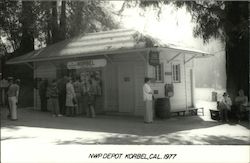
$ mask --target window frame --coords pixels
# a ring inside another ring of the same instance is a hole
[[[179,63],[172,63],[172,82],[175,83],[181,83],[181,64]],[[178,76],[178,80],[177,78]]]
[[[154,66],[154,74],[155,82],[158,83],[164,83],[164,63],[160,63],[159,65]],[[157,67],[159,67],[159,69],[157,72]],[[159,72],[160,69],[160,74]],[[160,80],[158,79],[161,78]]]

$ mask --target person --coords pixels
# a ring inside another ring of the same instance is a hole
[[[239,123],[241,120],[241,115],[245,108],[246,105],[247,107],[248,101],[248,97],[244,95],[244,92],[241,88],[238,92],[238,96],[235,98],[236,110],[236,115]]]
[[[52,83],[49,85],[49,89],[48,94],[51,104],[52,108],[52,113],[55,118],[57,116],[58,117],[62,116],[59,111],[58,100],[58,93],[57,82],[55,78],[53,81],[52,79]]]
[[[39,93],[41,105],[41,111],[45,112],[49,111],[47,109],[47,94],[48,80],[46,79],[42,79],[41,83],[39,85]]]
[[[145,109],[144,118],[144,122],[147,123],[152,123],[153,121],[153,102],[152,104],[153,98],[153,94],[152,90],[150,86],[150,78],[145,78],[144,80],[145,82],[143,86],[143,97],[145,104],[146,108]]]
[[[75,114],[75,105],[76,103],[74,102],[76,98],[76,96],[74,88],[72,83],[72,79],[70,78],[69,78],[67,83],[66,86],[66,115],[69,116],[74,116]]]
[[[229,122],[228,113],[231,109],[232,102],[228,94],[225,92],[223,95],[223,97],[221,101],[219,103],[220,119],[222,121],[224,121]]]
[[[19,92],[19,87],[16,83],[16,82],[17,81],[13,82],[13,78],[9,80],[10,84],[10,86],[9,86],[7,94],[8,94],[8,99],[10,110],[10,116],[11,114],[10,119],[13,120],[17,120],[17,107]]]
[[[8,101],[7,103],[8,99],[5,97],[7,97],[6,93],[8,88],[8,84],[9,85],[7,80],[4,78],[2,79],[1,79],[0,83],[1,97],[1,102],[2,106],[8,106]]]
[[[93,118],[96,116],[95,113],[95,104],[96,96],[95,98],[96,94],[96,90],[95,86],[92,81],[91,78],[88,80],[87,91],[87,102],[88,106],[86,112],[87,116]]]
[[[59,105],[60,113],[61,115],[65,115],[66,113],[66,85],[68,78],[69,77],[65,76],[59,80],[58,83],[58,95]]]
[[[13,77],[8,77],[8,82],[5,95],[6,95],[5,98],[6,99],[8,100],[6,102],[7,104],[8,113],[7,118],[10,119],[11,117],[11,111],[9,103],[8,92],[10,86],[13,81]]]
[[[82,78],[80,83],[81,85],[81,105],[83,110],[81,111],[85,110],[85,111],[88,117],[88,115],[87,113],[90,113],[88,111],[87,96],[88,98],[87,91],[87,82],[85,78]]]
[[[81,112],[82,107],[81,102],[81,90],[82,90],[80,81],[79,77],[77,77],[75,82],[73,84],[76,96],[76,111],[77,113]]]

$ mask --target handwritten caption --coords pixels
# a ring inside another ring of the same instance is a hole
[[[92,153],[87,156],[91,159],[142,159],[149,160],[156,159],[154,160],[167,159],[175,159],[177,155],[178,154],[159,154],[153,153],[149,154],[143,153],[130,153],[126,154],[120,153]]]

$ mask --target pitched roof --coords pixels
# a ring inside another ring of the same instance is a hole
[[[145,48],[154,44],[158,43],[161,47],[165,47],[172,48],[168,45],[162,44],[158,41],[152,38],[146,37],[134,30],[128,29],[117,29],[119,30],[114,30],[102,32],[90,33],[73,38],[62,41],[38,50],[33,51],[25,55],[11,59],[6,64],[13,64],[31,62],[44,61],[61,59],[70,58],[93,56],[107,54],[124,53],[130,50],[146,50]],[[201,53],[200,51],[196,51],[197,53]]]

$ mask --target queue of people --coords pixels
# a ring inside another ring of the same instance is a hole
[[[238,95],[232,103],[232,101],[228,94],[228,93],[225,92],[223,95],[223,98],[219,101],[218,105],[220,117],[220,121],[223,122],[229,122],[229,114],[230,112],[235,115],[236,119],[237,119],[238,123],[240,122],[243,115],[246,111],[246,107],[248,106],[248,97],[244,95],[244,92],[241,88],[238,92]],[[234,101],[234,106],[233,104]]]
[[[98,85],[93,84],[95,79],[91,76],[89,80],[82,80],[82,82],[78,76],[74,81],[71,77],[64,76],[64,77],[57,81],[56,79],[52,80],[53,81],[49,83],[47,79],[42,79],[39,85],[39,92],[41,104],[41,111],[48,111],[47,109],[48,101],[46,100],[50,100],[52,111],[53,116],[57,117],[64,116],[76,116],[84,107],[85,106],[86,115],[93,118],[96,116],[95,111],[95,101],[97,94],[98,88],[99,90]]]

